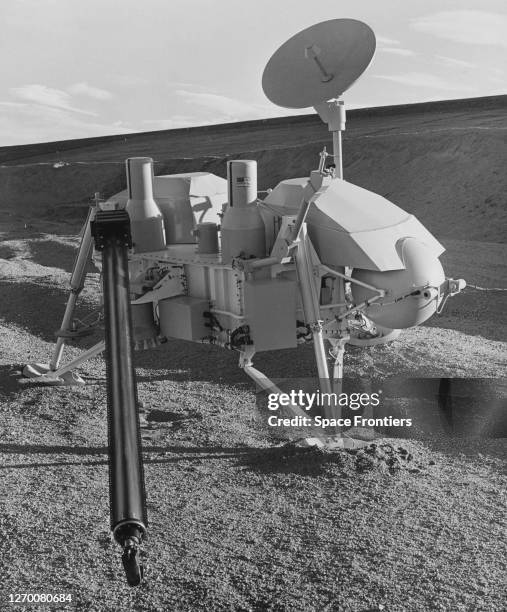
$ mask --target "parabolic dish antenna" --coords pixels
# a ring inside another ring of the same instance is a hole
[[[328,100],[338,98],[356,81],[369,65],[375,53],[376,41],[374,33],[370,27],[361,21],[350,19],[335,19],[316,24],[298,33],[283,44],[273,55],[265,67],[262,79],[263,93],[274,103],[285,108],[304,108],[317,105]]]

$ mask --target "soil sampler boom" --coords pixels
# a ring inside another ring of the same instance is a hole
[[[343,180],[341,132],[345,127],[345,108],[341,97],[371,63],[375,49],[375,36],[368,26],[356,20],[338,19],[317,24],[292,37],[270,58],[263,75],[263,89],[272,102],[291,108],[314,106],[333,134],[333,165],[326,168],[327,150],[307,177],[284,179],[261,200],[257,190],[257,163],[253,160],[234,160],[227,162],[227,181],[204,171],[154,177],[151,158],[127,159],[127,190],[111,196],[106,203],[97,202],[87,220],[71,281],[71,292],[51,364],[26,366],[25,373],[50,384],[85,382],[73,371],[84,361],[106,349],[111,487],[111,517],[113,533],[124,549],[124,561],[130,583],[136,583],[140,576],[135,555],[146,529],[141,454],[138,431],[137,402],[130,347],[150,348],[165,338],[178,338],[238,351],[239,366],[262,388],[277,392],[273,383],[252,365],[255,352],[290,348],[312,343],[321,392],[328,392],[341,384],[345,344],[365,346],[394,340],[402,330],[422,323],[442,308],[446,300],[466,286],[463,280],[446,279],[439,258],[444,248],[414,216],[382,197]],[[65,340],[82,332],[72,321],[76,300],[84,284],[85,264],[92,250],[92,225],[97,249],[102,251],[106,339],[66,366],[60,365]],[[343,446],[355,443],[349,435],[326,436],[313,430],[309,443]],[[339,407],[322,406],[328,417],[336,417]],[[286,408],[294,415],[307,415],[298,404]],[[127,219],[130,223],[132,248],[128,249]]]
[[[98,211],[91,226],[96,248],[102,255],[106,362],[110,500],[111,529],[115,539],[123,548],[122,559],[128,582],[134,587],[142,580],[142,568],[137,557],[138,550],[146,531],[147,522],[136,380],[132,354],[133,347],[127,251],[132,245],[129,214],[124,210]]]

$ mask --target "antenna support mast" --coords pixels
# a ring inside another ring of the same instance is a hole
[[[328,129],[332,132],[333,142],[333,154],[335,166],[335,176],[339,178],[343,179],[343,166],[342,143],[342,132],[346,127],[346,113],[344,101],[340,99],[334,99],[313,106],[325,124],[328,124]]]
[[[285,108],[301,108],[314,107],[333,135],[333,152],[336,177],[343,178],[342,144],[341,132],[345,130],[346,116],[345,107],[342,96],[357,80],[369,66],[375,53],[376,45],[375,35],[368,25],[360,21],[352,19],[335,19],[316,24],[301,31],[288,40],[272,55],[265,68],[262,79],[263,88],[266,95],[273,103]]]

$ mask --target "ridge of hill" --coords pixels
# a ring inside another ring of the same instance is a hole
[[[344,173],[346,180],[376,192],[417,216],[438,237],[453,237],[492,242],[507,242],[507,96],[488,97],[352,110],[348,114],[347,129],[344,134]],[[317,115],[298,116],[209,126],[0,148],[0,212],[16,219],[50,216],[63,219],[83,217],[83,208],[97,190],[107,197],[125,188],[124,160],[128,157],[148,155],[156,160],[155,174],[164,174],[202,170],[225,176],[227,159],[242,157],[258,160],[259,189],[274,187],[281,179],[307,175],[318,164],[318,154],[323,146],[332,147],[331,135]]]

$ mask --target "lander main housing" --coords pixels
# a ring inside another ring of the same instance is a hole
[[[272,382],[252,366],[255,352],[291,348],[310,341],[313,347],[321,392],[328,392],[342,377],[343,351],[347,343],[363,346],[390,341],[404,329],[418,325],[441,310],[447,298],[466,286],[463,280],[446,279],[439,257],[445,249],[416,218],[385,198],[343,180],[340,133],[345,127],[345,108],[339,97],[367,69],[376,48],[372,29],[356,20],[338,19],[311,26],[284,43],[267,64],[262,83],[267,96],[278,105],[295,108],[314,106],[333,134],[333,155],[324,149],[308,177],[284,179],[261,199],[257,190],[257,163],[253,160],[235,160],[227,162],[227,180],[204,172],[154,176],[152,159],[144,157],[126,160],[127,189],[91,207],[71,279],[71,291],[51,363],[26,365],[25,374],[48,384],[84,383],[74,371],[82,362],[107,349],[111,503],[111,529],[124,550],[124,563],[130,585],[141,581],[136,552],[146,530],[146,520],[135,379],[129,345],[148,348],[167,338],[178,338],[238,351],[240,367],[264,389],[274,389]],[[84,285],[86,265],[93,251],[93,237],[97,254],[102,253],[106,338],[64,367],[61,363],[65,342],[89,331],[73,318],[77,298]],[[302,413],[300,406],[289,407],[295,415]],[[335,163],[326,167],[329,156]]]
[[[323,150],[316,168],[306,177],[284,179],[262,199],[258,198],[256,161],[234,160],[227,163],[227,180],[208,173],[198,172],[154,177],[151,158],[131,158],[126,161],[127,189],[95,207],[104,209],[125,208],[130,216],[133,246],[128,257],[135,346],[153,347],[162,338],[179,338],[240,351],[240,366],[263,386],[270,384],[251,366],[254,352],[294,347],[307,341],[313,342],[319,378],[324,386],[330,378],[324,342],[330,342],[334,376],[340,379],[344,344],[368,345],[393,340],[403,329],[418,325],[441,310],[447,298],[463,289],[465,282],[446,279],[439,258],[444,248],[416,218],[386,199],[343,179],[341,133],[345,126],[345,108],[340,97],[369,66],[375,51],[375,36],[367,24],[351,19],[334,19],[307,28],[284,43],[268,61],[262,80],[265,93],[276,104],[292,108],[314,106],[333,134],[333,155]],[[59,367],[66,337],[80,334],[72,322],[76,298],[84,283],[84,264],[91,252],[90,224],[96,209],[91,210],[71,282],[72,291],[50,368],[33,366],[28,374],[41,374],[56,383],[82,361],[104,349],[102,342],[71,364]],[[326,168],[329,157],[334,163]]]

